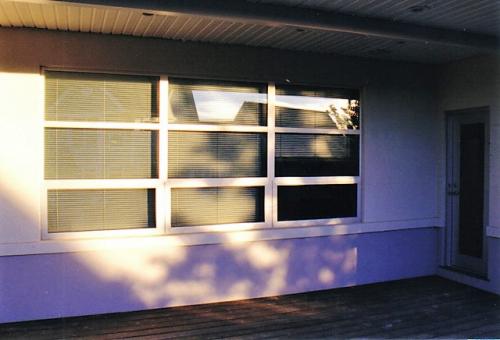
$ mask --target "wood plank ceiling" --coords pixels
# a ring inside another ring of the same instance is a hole
[[[143,9],[49,1],[0,1],[0,27],[16,27],[122,35],[214,43],[243,45],[336,54],[428,63],[444,63],[484,53],[481,48],[407,39],[398,39],[310,28],[302,28],[289,25],[273,25],[262,22],[243,21],[217,17],[153,11],[149,12]],[[334,1],[318,0],[247,0],[253,6],[277,5],[286,8],[301,8],[346,14],[356,17],[378,18],[393,22],[413,24],[463,32],[472,32],[495,37],[500,36],[500,2],[495,0],[407,0],[403,1],[391,0],[338,0]]]

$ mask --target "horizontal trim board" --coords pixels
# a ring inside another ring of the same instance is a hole
[[[38,242],[24,243],[0,244],[0,256],[32,255],[36,254],[63,253],[117,249],[146,248],[155,247],[165,248],[175,246],[188,246],[259,241],[286,239],[358,234],[424,228],[435,228],[435,224],[440,221],[437,217],[426,219],[407,220],[388,222],[361,223],[330,226],[320,226],[301,228],[271,228],[259,230],[233,231],[170,235],[161,235],[149,237],[132,237],[97,239],[47,240]]]
[[[140,237],[157,236],[164,235],[163,228],[156,226],[158,227],[152,228],[145,228],[123,229],[118,229],[102,231],[101,230],[85,231],[77,231],[57,232],[53,232],[43,231],[43,240],[41,243],[49,242],[46,240],[59,240],[62,242],[74,242],[74,240],[92,239],[96,239],[103,236],[101,235],[106,232],[106,236],[112,238],[117,239],[127,237]]]
[[[347,225],[352,225],[357,222],[357,223],[361,222],[359,217],[339,217],[337,218],[328,218],[314,219],[292,220],[274,220],[274,228],[291,228],[308,227],[312,227],[316,225],[328,226]]]

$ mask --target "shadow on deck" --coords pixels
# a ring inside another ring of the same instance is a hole
[[[186,337],[207,339],[212,338],[316,338],[329,337],[348,338],[359,337],[392,338],[440,337],[451,338],[500,338],[500,296],[488,293],[438,277],[425,277],[361,286],[266,298],[133,312],[5,324],[0,325],[0,339],[20,338],[49,339],[78,337],[106,339],[137,337],[143,339],[175,338]]]

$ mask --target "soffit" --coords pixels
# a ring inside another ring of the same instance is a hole
[[[398,22],[437,27],[461,31],[465,31],[495,35],[500,35],[500,1],[496,0],[246,0],[256,4],[275,4],[337,12],[359,16],[385,19]]]
[[[236,45],[243,45],[346,55],[428,63],[442,63],[474,56],[483,52],[479,48],[463,46],[444,45],[439,43],[385,38],[358,34],[312,29],[302,29],[291,26],[278,26],[194,15],[178,14],[152,14],[140,9],[86,5],[71,3],[44,1],[0,1],[0,27],[22,27],[66,31],[135,36]],[[329,1],[251,0],[257,5],[261,2],[272,2],[290,6],[308,6],[328,10],[341,10],[351,14],[362,15],[373,13],[384,13],[386,17],[402,19],[406,7],[399,3],[405,3],[411,7],[417,1]],[[491,25],[472,18],[475,15],[469,15],[468,28],[484,33],[491,33]],[[449,18],[446,28],[457,28],[451,24],[460,17],[458,11]],[[493,10],[484,4],[478,15],[485,20],[484,8]],[[375,9],[365,4],[369,2],[379,4]],[[486,1],[463,1],[468,4],[487,2]],[[425,23],[438,20],[431,15]],[[492,19],[490,14],[489,21],[498,22]],[[468,11],[462,8],[460,12]]]

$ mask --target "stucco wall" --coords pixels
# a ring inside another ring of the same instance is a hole
[[[253,242],[235,244],[108,251],[9,257],[0,258],[0,272],[2,276],[0,291],[0,321],[9,321],[114,312],[227,300],[316,290],[433,274],[435,268],[436,238],[434,229],[418,230],[316,238]]]
[[[40,195],[43,176],[43,80],[39,72],[42,66],[67,69],[145,73],[216,78],[301,83],[362,88],[362,222],[367,225],[411,227],[416,229],[352,235],[244,242],[227,237],[227,243],[193,246],[141,246],[136,239],[131,250],[123,246],[108,251],[104,242],[90,252],[94,240],[79,241],[83,251],[75,250],[75,241],[57,242],[57,254],[0,257],[0,322],[60,316],[120,311],[312,290],[431,274],[435,273],[437,261],[437,231],[431,228],[441,220],[437,214],[438,192],[436,178],[439,134],[436,128],[436,100],[433,89],[433,68],[422,65],[235,46],[231,47],[101,35],[23,30],[0,29],[0,139],[6,147],[0,148],[0,254],[19,253],[18,249],[26,249],[28,253],[42,252],[40,246],[50,245],[52,241],[40,241]]]
[[[440,271],[443,275],[481,288],[500,293],[500,175],[500,65],[500,57],[486,56],[456,62],[442,67],[438,74],[438,90],[440,123],[442,136],[441,137],[443,147],[440,152],[442,162],[439,173],[441,190],[442,195],[439,200],[441,212],[445,210],[445,174],[444,123],[445,119],[444,112],[450,110],[458,110],[481,107],[489,107],[490,142],[489,147],[489,217],[487,222],[489,238],[487,242],[488,252],[488,275],[489,281],[472,279],[457,274]]]

